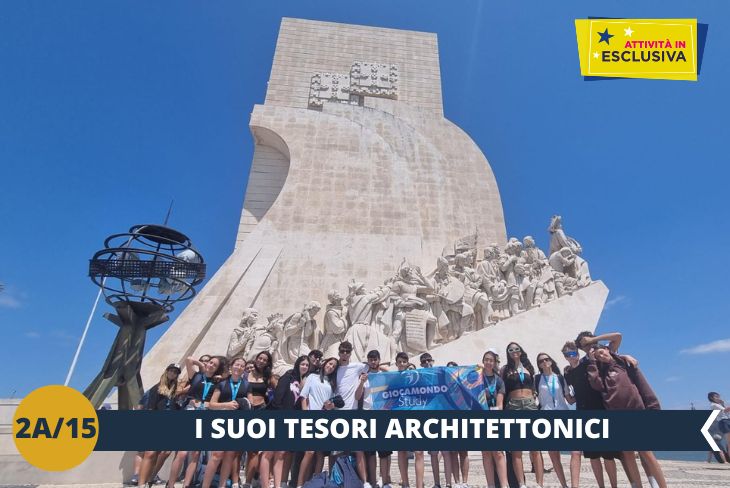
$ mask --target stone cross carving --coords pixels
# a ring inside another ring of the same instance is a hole
[[[324,102],[331,102],[355,105],[360,105],[364,96],[397,99],[398,89],[398,65],[356,61],[352,65],[349,74],[335,73],[316,73],[311,77],[308,104],[309,108],[319,109],[323,107]]]
[[[356,61],[352,66],[350,72],[350,87],[351,93],[364,96],[369,96],[394,99],[397,99],[398,67],[393,64],[385,64]]]

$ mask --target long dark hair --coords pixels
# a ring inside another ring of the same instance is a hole
[[[293,366],[292,375],[292,382],[301,382],[304,378],[300,374],[300,367],[301,363],[305,360],[310,363],[310,370],[311,368],[311,363],[307,355],[303,355],[298,357],[295,362]]]
[[[562,376],[559,368],[554,360],[549,354],[542,352],[537,355],[537,358],[540,358],[540,356],[544,356],[548,358],[551,362],[551,369],[554,374],[558,376]],[[538,368],[540,367],[540,363],[538,360]],[[542,371],[540,368],[540,372],[542,373]]]
[[[215,371],[212,376],[220,376],[227,372],[229,364],[228,363],[228,359],[223,356],[214,355],[216,356],[210,356],[211,360],[212,358],[218,359],[219,363],[218,367]]]
[[[267,386],[270,384],[272,377],[273,357],[269,351],[260,351],[254,359],[254,369],[258,372],[262,374],[264,382]],[[264,371],[259,371],[257,365],[257,360],[263,353],[267,358],[267,366],[262,370]]]
[[[508,344],[506,349],[507,361],[504,372],[504,376],[517,372],[517,366],[514,362],[509,352],[510,346],[514,345],[520,348],[521,352],[520,357],[520,362],[525,369],[534,377],[534,368],[528,357],[527,353],[517,342],[512,342]]]
[[[320,379],[323,384],[325,381],[328,381],[332,388],[333,392],[337,391],[336,390],[337,378],[337,370],[339,366],[339,359],[331,357],[323,361],[319,373]],[[333,360],[335,361],[335,368],[331,374],[327,375],[325,373],[325,368],[326,364]]]

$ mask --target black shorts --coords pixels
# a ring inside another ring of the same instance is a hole
[[[392,455],[393,451],[364,451],[365,455],[370,456],[371,456],[377,453],[377,454],[380,459],[385,458]]]
[[[622,452],[618,451],[583,451],[584,458],[591,459],[596,459],[601,458],[609,460],[619,459],[620,460],[622,456]]]

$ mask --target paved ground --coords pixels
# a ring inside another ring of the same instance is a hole
[[[730,465],[721,465],[714,462],[710,464],[702,462],[670,461],[660,461],[670,488],[692,488],[696,487],[711,488],[730,488]],[[482,468],[480,452],[470,452],[470,463],[469,488],[486,488],[486,479]],[[588,462],[584,460],[581,469],[581,477],[580,488],[598,488]],[[36,485],[40,488],[62,487],[75,488],[120,488],[119,484],[111,484],[85,485]],[[559,488],[559,484],[554,473],[545,475],[545,488]],[[430,465],[427,455],[426,464],[426,487],[430,488],[433,484],[433,479],[430,473]],[[628,481],[619,467],[619,487],[629,487]],[[528,474],[528,487],[536,487],[534,475]],[[567,471],[569,463],[569,457],[563,456],[563,465]],[[397,467],[394,462],[392,472],[394,476],[397,472]],[[529,461],[525,455],[525,464],[529,467]],[[411,481],[415,480],[411,467]],[[549,460],[545,454],[546,464],[550,464]],[[400,488],[399,484],[395,483],[393,488]],[[394,481],[398,481],[399,476],[395,476]],[[175,487],[182,487],[180,483]],[[649,486],[646,482],[643,486]]]

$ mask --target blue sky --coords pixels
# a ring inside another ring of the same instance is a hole
[[[252,106],[263,101],[281,16],[286,16],[437,32],[439,41],[445,115],[471,135],[490,161],[500,187],[509,236],[534,235],[545,249],[550,214],[562,213],[567,233],[581,241],[594,278],[603,280],[612,291],[598,330],[624,332],[623,350],[636,356],[667,409],[706,404],[706,391],[713,389],[730,396],[727,367],[730,356],[730,286],[724,273],[730,242],[727,195],[730,97],[727,90],[730,5],[723,1],[571,2],[440,2],[372,0],[356,10],[348,2],[265,2],[260,1],[164,2],[2,2],[0,13],[0,280],[7,287],[0,297],[1,355],[14,372],[0,377],[0,397],[21,396],[43,384],[62,383],[97,290],[86,275],[87,261],[108,236],[138,223],[161,223],[172,198],[175,204],[170,225],[188,234],[207,260],[211,276],[232,250],[253,150],[247,123]],[[580,78],[573,20],[590,16],[698,19],[710,26],[699,82],[632,80],[586,82]],[[71,385],[83,389],[100,367],[117,330],[97,313]],[[165,325],[149,334],[153,343]],[[682,351],[710,344],[694,353]]]

